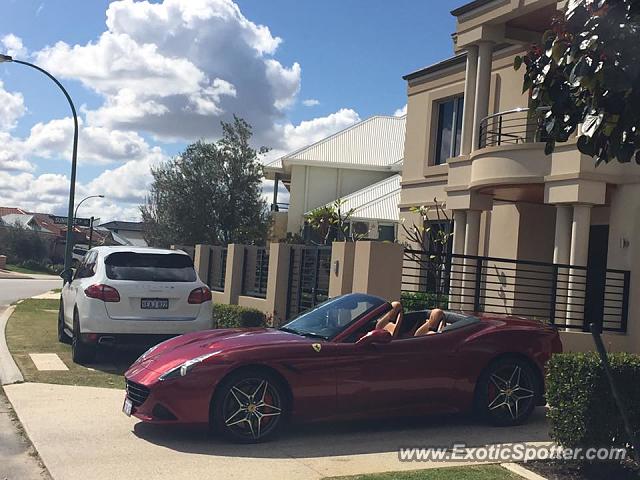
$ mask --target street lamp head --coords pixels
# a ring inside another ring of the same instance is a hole
[[[0,54],[0,63],[7,62],[12,62],[13,60],[13,58],[12,57],[8,55]]]
[[[98,198],[102,198],[106,197],[102,194],[97,195]]]

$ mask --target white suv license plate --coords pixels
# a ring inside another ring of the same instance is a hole
[[[132,402],[129,398],[125,398],[123,409],[124,414],[128,416],[131,416],[133,407]]]
[[[141,309],[169,309],[169,303],[168,299],[147,299],[143,298],[141,301]]]

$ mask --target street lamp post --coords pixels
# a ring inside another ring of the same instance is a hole
[[[69,104],[72,112],[74,124],[74,131],[72,155],[72,161],[69,196],[66,240],[64,262],[64,270],[61,276],[66,284],[71,278],[70,272],[73,238],[73,227],[74,219],[73,210],[75,199],[76,168],[77,164],[78,126],[78,120],[76,110],[71,97],[61,83],[52,75],[41,67],[28,62],[13,59],[11,56],[0,54],[0,63],[8,62],[21,64],[35,69],[49,77],[60,89],[63,93]]]
[[[74,220],[77,216],[77,214],[78,210],[82,203],[89,199],[94,198],[104,198],[104,195],[100,194],[98,195],[91,195],[84,198],[79,202],[75,209],[74,216]]]

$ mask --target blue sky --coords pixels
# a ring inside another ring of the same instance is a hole
[[[104,193],[108,198],[88,205],[85,213],[105,218],[134,218],[149,182],[149,166],[178,153],[187,142],[200,138],[216,139],[219,134],[219,121],[237,111],[255,126],[256,142],[272,147],[274,156],[309,143],[374,114],[392,114],[406,104],[406,85],[401,75],[452,55],[454,20],[449,12],[463,1],[371,0],[235,0],[165,0],[152,7],[128,0],[116,2],[97,0],[0,0],[4,13],[0,18],[0,50],[10,50],[53,71],[64,82],[82,113],[81,164],[78,171],[79,193]],[[62,212],[69,166],[66,140],[70,140],[71,127],[66,101],[45,77],[19,65],[0,65],[0,142],[0,205]],[[111,22],[106,22],[109,9]]]

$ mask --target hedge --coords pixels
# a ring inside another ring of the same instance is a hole
[[[234,305],[220,304],[214,303],[213,308],[213,322],[214,328],[262,327],[266,326],[266,318],[264,313],[256,309]]]
[[[559,444],[570,448],[579,447],[624,446],[628,443],[620,413],[617,408],[605,373],[597,353],[568,353],[553,356],[548,364],[546,397],[550,408],[548,415],[551,421],[551,437]],[[624,353],[609,354],[609,359],[616,384],[628,409],[632,426],[637,438],[640,433],[640,356]]]
[[[403,311],[408,312],[430,309],[436,307],[447,309],[448,299],[446,295],[442,294],[438,295],[430,292],[411,292],[405,291],[401,293],[401,302],[403,306]]]

